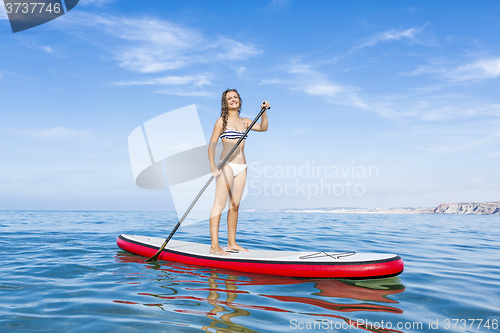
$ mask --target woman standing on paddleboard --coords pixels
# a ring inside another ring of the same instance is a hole
[[[210,141],[209,148],[209,159],[212,173],[216,179],[216,187],[214,204],[210,214],[211,254],[228,255],[229,253],[222,249],[219,244],[218,235],[220,220],[222,212],[228,201],[228,211],[227,219],[228,231],[228,242],[227,249],[237,251],[249,251],[236,243],[236,233],[239,207],[246,181],[247,172],[246,161],[244,154],[244,146],[245,140],[242,140],[239,146],[230,157],[222,169],[219,171],[217,166],[225,157],[243,135],[252,121],[247,118],[241,118],[240,115],[242,101],[236,89],[228,89],[222,93],[221,108],[221,117],[217,119]],[[261,115],[261,122],[253,125],[252,130],[257,131],[267,131],[268,127],[267,111]],[[219,163],[215,164],[215,149],[219,136],[224,146]],[[262,107],[270,108],[269,103],[264,100]]]

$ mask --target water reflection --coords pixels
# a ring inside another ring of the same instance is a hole
[[[214,272],[210,276],[208,280],[209,286],[209,293],[207,299],[210,304],[215,307],[206,316],[211,319],[211,323],[207,326],[202,327],[203,330],[212,332],[211,328],[216,328],[214,329],[222,328],[240,332],[255,332],[255,331],[241,325],[232,322],[230,318],[241,316],[250,316],[250,312],[237,307],[232,303],[237,297],[237,288],[235,282],[239,277],[236,275],[228,275],[224,282],[225,286],[225,291],[218,289],[218,274]],[[226,292],[226,301],[219,301],[220,295],[217,291]],[[218,320],[216,317],[219,313],[229,311],[222,305],[224,305],[233,310],[229,313],[222,314]],[[220,325],[223,327],[218,327]]]
[[[345,313],[360,312],[382,312],[394,314],[403,314],[402,310],[397,307],[398,302],[389,296],[404,292],[405,288],[397,277],[374,280],[346,280],[290,278],[267,275],[244,273],[220,269],[214,269],[177,263],[147,264],[142,257],[126,253],[119,253],[116,257],[117,261],[140,264],[140,272],[129,273],[127,277],[142,278],[141,283],[155,283],[149,288],[155,292],[141,292],[136,295],[151,297],[153,303],[140,303],[127,300],[116,300],[115,302],[125,304],[139,304],[158,307],[163,310],[186,315],[209,318],[198,327],[205,331],[216,332],[257,332],[249,327],[249,318],[262,322],[262,311],[274,314],[282,313],[288,319],[292,315],[305,315],[317,320],[332,318],[342,321],[353,327],[374,332],[401,332],[393,329],[374,328],[357,323],[355,319],[348,318]],[[294,286],[293,296],[288,292],[280,292],[280,286]],[[298,311],[303,304],[310,310],[312,305],[313,311]],[[238,320],[240,324],[234,322],[235,317],[247,317],[247,320]],[[137,280],[124,283],[137,283]],[[157,287],[162,287],[159,293]],[[243,321],[247,326],[241,324]]]

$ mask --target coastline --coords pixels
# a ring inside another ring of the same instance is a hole
[[[443,203],[436,207],[407,207],[385,208],[360,208],[346,207],[328,208],[306,209],[244,209],[243,212],[274,212],[297,213],[322,213],[375,214],[456,214],[479,215],[500,215],[500,202],[481,202],[479,203]]]
[[[268,209],[270,210],[262,209],[245,209],[240,211],[247,212],[268,212],[291,213],[328,213],[359,214],[433,214],[434,208],[424,208],[417,207],[413,208],[335,208],[313,209]]]

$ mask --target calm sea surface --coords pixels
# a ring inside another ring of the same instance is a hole
[[[240,213],[239,243],[252,249],[328,251],[386,252],[399,254],[405,262],[405,271],[398,277],[375,280],[356,280],[298,279],[252,274],[167,262],[149,264],[141,257],[126,253],[116,246],[116,237],[122,233],[165,237],[177,222],[171,213],[155,212],[0,211],[0,332],[153,332],[157,331],[188,332],[196,331],[223,332],[370,331],[375,332],[500,332],[500,287],[499,216],[334,214],[282,213]],[[208,225],[200,223],[179,229],[174,239],[209,243]]]

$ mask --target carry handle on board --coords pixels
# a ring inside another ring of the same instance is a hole
[[[147,258],[147,262],[152,262],[157,261],[161,253],[181,224],[186,217],[214,178],[213,174],[198,194],[187,210],[181,218],[166,240],[164,242],[155,255],[148,259]],[[260,112],[250,125],[248,127],[245,132],[237,142],[221,163],[219,164],[218,169],[221,170],[227,161],[239,145],[261,116],[267,109],[265,105],[261,108]]]

